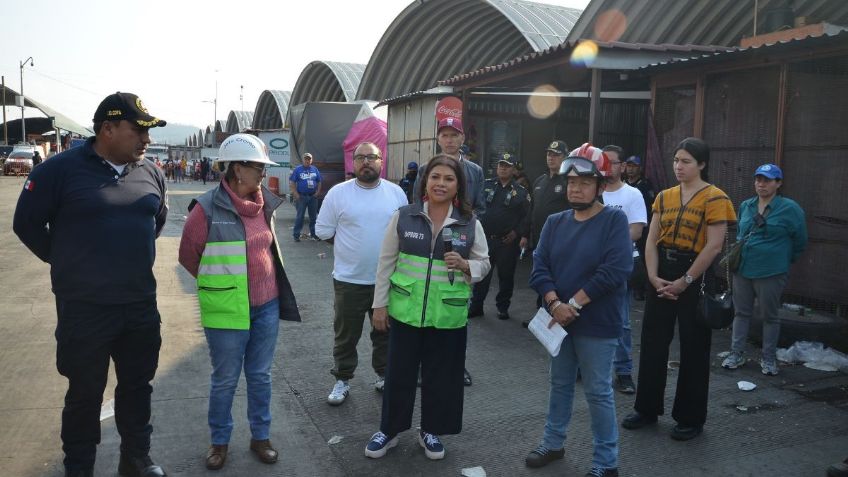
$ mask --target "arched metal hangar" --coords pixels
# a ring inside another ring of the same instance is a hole
[[[412,3],[391,23],[374,50],[360,82],[356,98],[378,100],[428,89],[439,81],[458,73],[500,63],[534,51],[540,51],[564,41],[581,15],[581,10],[517,0],[462,0],[456,1],[423,0]]]
[[[283,122],[289,107],[292,94],[290,91],[274,90],[265,90],[261,93],[254,111],[252,128],[257,129],[278,129],[283,127]]]
[[[333,62],[329,61],[312,61],[301,72],[292,91],[291,104],[296,105],[308,102],[350,102],[355,100],[356,93],[366,66],[361,64]]]
[[[252,127],[254,112],[252,111],[230,111],[226,123],[226,133],[238,133],[243,131]]]

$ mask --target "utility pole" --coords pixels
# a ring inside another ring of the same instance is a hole
[[[21,99],[21,118],[22,140],[23,143],[26,143],[25,113],[25,99],[23,81],[23,69],[27,62],[29,62],[31,67],[35,65],[32,57],[30,57],[25,60],[21,62],[19,66],[20,70],[20,77],[21,89],[20,93]]]

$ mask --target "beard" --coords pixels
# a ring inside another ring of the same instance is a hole
[[[357,174],[357,179],[364,183],[371,184],[377,181],[380,177],[378,172],[364,165]]]

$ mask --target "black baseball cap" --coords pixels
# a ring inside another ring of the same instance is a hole
[[[553,140],[547,148],[546,151],[549,151],[564,155],[564,156],[568,154],[568,147],[564,141],[558,140]]]
[[[140,98],[136,94],[121,92],[117,92],[108,96],[100,103],[95,112],[93,122],[126,120],[132,122],[140,126],[148,128],[165,126],[167,123],[163,120],[150,115]]]
[[[499,158],[498,163],[505,163],[511,166],[516,166],[518,162],[518,157],[512,154],[508,153],[502,153]]]

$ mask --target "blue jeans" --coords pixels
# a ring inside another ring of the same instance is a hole
[[[618,341],[616,338],[602,338],[568,335],[563,342],[559,355],[551,359],[549,408],[542,443],[548,449],[562,449],[566,439],[566,432],[571,418],[577,370],[579,364],[585,395],[590,413],[594,447],[592,465],[605,468],[616,468],[618,456],[618,430],[612,386],[611,370],[613,358]]]
[[[310,223],[309,221],[310,235],[315,237],[315,226],[317,218],[317,200],[314,194],[310,195],[300,194],[299,198],[296,203],[296,216],[293,231],[293,235],[295,238],[299,238],[303,227],[305,213],[308,209]]]
[[[242,367],[244,367],[247,390],[247,415],[253,439],[258,440],[268,439],[271,419],[270,407],[271,391],[271,367],[277,339],[279,319],[279,302],[276,298],[262,305],[250,307],[250,330],[237,330],[204,328],[209,348],[212,367],[208,416],[212,444],[224,445],[229,443],[233,427],[231,410]]]
[[[632,291],[628,283],[625,296],[620,311],[622,317],[623,331],[621,336],[618,340],[618,345],[616,349],[614,363],[614,370],[617,375],[631,375],[633,366],[632,353],[632,342],[630,312],[630,302]]]

